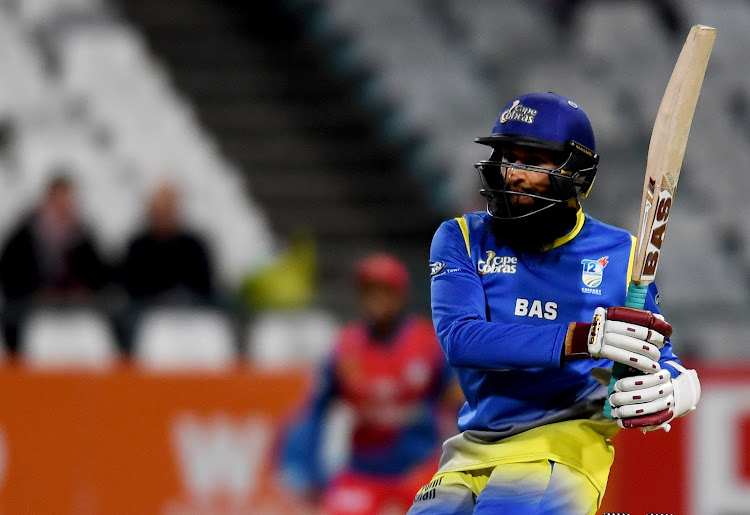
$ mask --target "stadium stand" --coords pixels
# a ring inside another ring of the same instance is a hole
[[[516,2],[416,0],[283,0],[252,9],[238,1],[94,0],[33,0],[0,5],[0,64],[7,73],[0,86],[0,236],[4,236],[39,195],[55,165],[64,164],[76,173],[83,208],[106,254],[114,259],[140,220],[146,191],[165,176],[177,178],[185,188],[185,217],[209,239],[217,256],[221,284],[235,289],[251,271],[261,269],[279,255],[286,237],[301,226],[312,231],[319,255],[318,327],[351,314],[346,271],[357,256],[372,250],[400,250],[416,278],[422,271],[430,236],[441,218],[482,206],[475,193],[478,181],[471,164],[485,155],[472,139],[487,132],[503,100],[527,89],[552,89],[581,101],[594,123],[603,160],[595,191],[585,205],[594,216],[632,231],[651,124],[680,42],[648,2],[582,1],[569,25],[562,28],[546,0]],[[732,352],[750,354],[739,319],[749,301],[750,237],[746,222],[744,165],[750,158],[750,92],[740,63],[750,45],[750,7],[742,0],[724,0],[721,10],[698,0],[675,2],[682,20],[717,25],[719,33],[688,147],[677,209],[660,273],[665,308],[691,352],[699,353],[701,328],[721,320],[732,337],[713,342]],[[252,355],[248,342],[260,338],[251,325],[235,332],[234,348]],[[412,303],[425,308],[428,290],[423,284]],[[274,327],[274,312],[263,323]]]
[[[42,192],[51,173],[61,165],[70,170],[77,185],[83,211],[106,255],[116,263],[128,238],[139,225],[146,193],[156,182],[173,177],[184,191],[184,218],[209,239],[218,265],[217,283],[231,294],[249,270],[257,269],[271,261],[276,251],[263,211],[256,206],[238,169],[222,156],[211,137],[197,121],[190,105],[177,93],[163,67],[150,54],[140,34],[120,18],[111,3],[94,0],[47,0],[4,5],[0,9],[0,61],[9,76],[0,87],[0,159],[0,234],[3,238]],[[63,314],[33,316],[23,336],[22,352],[34,363],[60,362],[63,366],[79,359],[83,363],[104,361],[112,334],[103,335],[103,322],[92,313],[77,315],[69,322]],[[58,344],[50,340],[56,322],[62,323]],[[103,336],[100,348],[92,344],[95,333]],[[158,360],[159,353],[147,355],[150,363]]]
[[[115,255],[138,220],[143,194],[161,175],[176,174],[187,190],[186,216],[212,238],[221,264],[221,279],[228,284],[235,283],[249,267],[258,266],[271,257],[273,243],[263,215],[244,192],[241,176],[219,153],[209,134],[203,131],[186,102],[175,92],[162,68],[152,59],[139,34],[115,17],[109,4],[94,0],[62,1],[19,3],[17,9],[0,10],[5,53],[4,65],[13,79],[4,82],[5,121],[11,126],[11,140],[7,143],[6,182],[3,189],[3,224],[9,224],[41,189],[52,166],[63,162],[79,173],[84,206],[106,250]],[[230,224],[216,213],[244,221]]]
[[[122,1],[121,6],[128,20],[142,30],[153,52],[165,63],[176,85],[191,101],[200,120],[215,137],[224,154],[240,166],[273,231],[283,238],[300,228],[314,234],[318,257],[318,303],[343,315],[350,314],[347,271],[357,256],[373,250],[398,250],[416,273],[423,273],[426,250],[435,227],[440,219],[425,199],[426,188],[416,184],[404,171],[406,165],[398,152],[375,129],[371,114],[360,105],[351,82],[334,72],[327,56],[312,46],[297,17],[277,1],[251,7],[244,2],[191,0],[177,4],[164,0]],[[425,283],[416,295],[415,305],[426,306],[428,290]]]

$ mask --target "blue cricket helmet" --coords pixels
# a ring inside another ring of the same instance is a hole
[[[515,193],[507,192],[505,184],[505,171],[508,167],[502,164],[502,152],[504,148],[519,146],[540,149],[558,157],[560,166],[552,170],[521,164],[512,167],[547,173],[551,176],[552,191],[549,196],[539,198],[550,203],[563,203],[579,196],[584,197],[589,193],[595,177],[599,158],[595,151],[595,140],[592,126],[585,112],[572,100],[553,93],[533,93],[515,98],[500,113],[489,136],[476,138],[475,142],[492,147],[493,152],[489,159],[475,164],[483,183],[482,194],[490,199],[487,210],[494,216],[502,218],[514,217],[499,212],[493,208],[493,199]]]
[[[595,138],[589,119],[583,110],[573,101],[553,93],[533,93],[516,98],[501,111],[493,127],[491,136],[476,139],[478,143],[488,144],[512,137],[517,141],[524,140],[530,145],[562,151],[570,140],[575,141],[592,152],[595,152]]]

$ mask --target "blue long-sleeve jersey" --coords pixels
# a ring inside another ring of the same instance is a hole
[[[509,436],[543,424],[574,418],[587,418],[601,410],[607,389],[588,374],[595,367],[612,367],[612,361],[587,359],[560,363],[569,322],[591,322],[596,307],[624,306],[633,258],[635,239],[626,231],[604,224],[582,213],[579,208],[576,227],[542,252],[517,252],[497,240],[490,229],[490,215],[479,212],[444,222],[434,235],[430,256],[432,308],[433,322],[441,345],[449,363],[456,368],[466,401],[459,415],[459,430],[491,431],[502,436]],[[680,372],[664,362],[670,360],[678,362],[668,341],[661,351],[660,364],[676,377]],[[656,285],[651,284],[645,309],[658,313]]]

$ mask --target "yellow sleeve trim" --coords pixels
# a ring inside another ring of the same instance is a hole
[[[469,238],[469,231],[467,223],[464,217],[456,217],[455,219],[458,223],[464,238],[466,249],[470,258],[471,254]]]
[[[557,239],[548,247],[543,250],[547,250],[558,247],[566,243],[576,237],[580,232],[584,224],[585,220],[585,216],[580,205],[579,205],[577,209],[576,216],[576,223],[574,227],[570,232],[565,235]]]
[[[637,240],[635,236],[631,235],[632,242],[631,243],[631,248],[629,261],[626,280],[626,287],[628,287],[631,281],[634,265]]]

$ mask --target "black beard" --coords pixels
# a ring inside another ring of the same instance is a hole
[[[493,234],[499,242],[506,244],[515,250],[524,251],[540,251],[547,247],[556,239],[570,232],[577,222],[577,206],[571,206],[566,203],[553,204],[542,211],[520,218],[492,218],[490,227]]]

